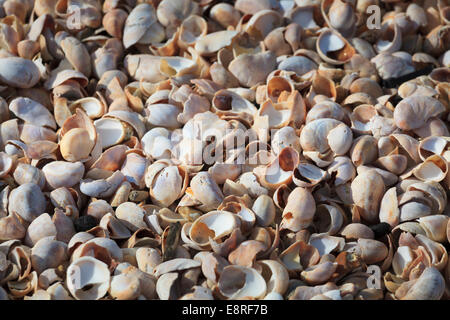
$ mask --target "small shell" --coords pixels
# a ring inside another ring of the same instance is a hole
[[[385,244],[379,241],[371,239],[366,239],[360,238],[357,243],[360,251],[361,257],[365,263],[370,264],[376,263],[382,261],[387,257],[388,253],[388,249]]]
[[[265,227],[271,225],[275,218],[276,210],[273,200],[269,196],[265,195],[260,195],[255,201],[252,206],[252,210],[255,214],[256,218],[256,224],[260,226]]]
[[[80,162],[53,161],[49,163],[42,168],[42,171],[48,184],[54,189],[62,187],[69,188],[80,182],[79,181],[83,178],[85,170],[84,165]]]
[[[17,57],[8,57],[6,58],[0,58],[0,81],[10,86],[20,88],[30,88],[37,84],[40,78],[39,70],[35,64],[30,60],[25,59]]]
[[[413,170],[413,173],[415,177],[425,182],[433,181],[438,182],[442,181],[446,176],[448,172],[448,162],[442,157],[438,155],[432,155],[426,159]]]
[[[349,42],[338,33],[337,33],[331,29],[326,29],[321,32],[319,37],[317,40],[317,51],[321,58],[328,63],[334,65],[338,65],[343,64],[347,62],[352,58],[355,53],[355,49],[349,44]]]
[[[119,171],[115,171],[112,175],[105,179],[92,180],[92,179],[81,180],[80,185],[80,189],[82,193],[92,197],[101,198],[106,198],[112,196],[117,189],[125,178],[123,174]]]
[[[110,273],[106,264],[92,257],[83,257],[70,264],[67,270],[67,286],[72,296],[78,300],[97,300],[103,297],[107,292],[110,285]]]
[[[442,215],[432,215],[430,216],[422,217],[417,220],[426,233],[427,237],[434,241],[440,242],[442,243],[446,241],[446,233],[448,228],[446,227],[448,223],[449,217]]]
[[[231,5],[227,3],[217,3],[211,8],[210,13],[210,17],[217,22],[226,29],[230,25],[236,27],[240,20],[241,16],[240,12]]]
[[[146,3],[135,6],[126,19],[123,34],[123,39],[124,47],[128,48],[137,43],[148,44],[152,42],[156,43],[161,42],[164,38],[164,30],[161,25],[157,21],[156,12],[153,6]]]
[[[111,277],[111,281],[109,290],[109,294],[115,299],[120,300],[133,300],[137,298],[140,294],[140,283],[138,278],[131,276],[127,274],[120,274]]]
[[[57,230],[50,217],[46,212],[32,221],[27,230],[24,242],[27,246],[33,247],[39,240],[43,238],[53,236],[51,237],[56,237],[57,234]]]
[[[162,275],[176,271],[186,270],[188,269],[200,267],[201,263],[198,261],[190,259],[182,258],[177,258],[170,260],[157,265],[154,270],[154,274],[156,277],[160,277]]]
[[[331,262],[327,261],[310,267],[301,272],[301,279],[307,283],[311,285],[315,285],[322,284],[326,282],[330,279],[334,272],[335,272],[338,265],[336,262]]]
[[[265,296],[267,289],[266,283],[263,277],[254,269],[241,266],[233,266],[235,265],[225,267],[222,272],[218,282],[218,287],[222,295],[231,300],[249,297],[257,299]]]
[[[341,233],[347,240],[351,240],[363,238],[368,239],[372,239],[374,238],[374,234],[372,230],[367,226],[363,224],[359,223],[352,223],[348,225],[341,231]]]
[[[19,118],[31,124],[39,126],[47,126],[53,129],[56,129],[56,124],[54,119],[51,113],[44,106],[37,102],[31,99],[24,97],[20,97],[15,99],[10,102],[9,109]]]
[[[385,185],[381,175],[374,170],[369,170],[359,174],[353,181],[351,185],[352,195],[355,205],[362,209],[361,216],[367,221],[372,223],[378,221],[379,206],[385,191]]]
[[[202,247],[208,246],[210,242],[210,238],[216,241],[227,236],[231,234],[234,229],[240,227],[240,221],[235,214],[225,211],[212,211],[207,213],[196,219],[190,228],[189,235],[190,239],[198,245]]]
[[[423,127],[430,118],[439,116],[441,114],[445,111],[445,106],[437,100],[431,97],[414,95],[402,100],[396,107],[394,111],[394,119],[397,126],[404,130],[411,130]]]
[[[130,231],[134,232],[142,228],[146,228],[147,226],[145,222],[144,223],[144,218],[146,214],[145,210],[134,203],[130,202],[121,203],[117,208],[115,212],[116,218],[125,225]]]
[[[327,172],[311,164],[307,163],[301,163],[293,170],[293,181],[297,186],[304,187],[311,187],[319,183],[327,178]]]
[[[296,232],[307,227],[312,223],[313,219],[316,209],[315,201],[312,196],[311,192],[306,189],[301,187],[297,187],[290,193],[285,207],[282,215],[283,219],[281,223],[281,228],[288,229],[292,231]]]
[[[331,203],[329,204],[321,204],[317,206],[317,211],[314,218],[314,224],[320,233],[326,233],[330,235],[335,235],[341,228],[344,222],[345,212],[336,204]]]
[[[39,186],[33,183],[26,183],[12,190],[9,197],[9,201],[8,212],[17,214],[26,221],[29,222],[33,221],[34,219],[45,211],[46,205],[46,201],[44,196]]]
[[[257,263],[262,266],[262,275],[266,281],[267,285],[267,294],[273,293],[277,293],[281,295],[284,295],[288,288],[289,277],[288,273],[286,269],[283,265],[278,262],[274,260],[261,260]]]
[[[21,239],[25,236],[26,232],[25,228],[20,222],[16,215],[11,215],[6,217],[0,218],[0,239],[1,241],[5,241],[15,239]]]
[[[206,172],[199,172],[192,178],[190,186],[191,186],[194,197],[200,201],[206,208],[211,208],[211,210],[217,209],[217,208],[223,199],[223,195],[220,189],[217,184],[212,178],[210,174]]]
[[[259,83],[264,83],[267,77],[276,67],[276,62],[275,55],[269,51],[264,53],[250,54],[244,54],[240,55],[231,62],[229,66],[229,71],[238,79],[242,86],[247,87],[251,87]]]
[[[395,293],[396,297],[402,300],[440,300],[445,290],[445,281],[442,275],[435,267],[429,267],[424,270],[419,278],[403,284],[397,289]]]
[[[65,243],[55,240],[54,241],[54,237],[47,237],[39,239],[34,246],[31,251],[31,259],[34,270],[39,274],[45,270],[51,268],[55,268],[59,266],[63,261],[67,260],[67,246]]]

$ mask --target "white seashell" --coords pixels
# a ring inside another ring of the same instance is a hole
[[[53,129],[56,129],[56,123],[51,113],[44,106],[37,102],[31,99],[24,97],[20,97],[15,99],[10,102],[9,109],[19,118],[31,124],[39,126],[47,126]]]
[[[268,288],[264,279],[255,269],[241,266],[230,265],[224,268],[219,279],[218,284],[219,289],[222,294],[229,299],[233,300],[245,297],[251,297],[256,299],[263,298],[265,295]],[[236,285],[237,281],[240,285]]]
[[[54,189],[58,188],[63,187],[69,188],[80,182],[84,175],[85,169],[83,163],[79,162],[54,161],[45,165],[42,169],[48,184]]]
[[[103,297],[108,291],[110,284],[110,273],[106,264],[92,257],[83,257],[70,264],[67,270],[67,286],[72,296],[78,300],[97,300]]]

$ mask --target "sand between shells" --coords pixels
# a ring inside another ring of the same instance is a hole
[[[450,209],[448,204],[450,147],[450,0],[397,1],[393,0],[248,0],[226,1],[204,0],[0,0],[0,300],[199,299],[354,300],[450,299]],[[367,7],[374,5],[380,9],[380,28],[369,27]]]

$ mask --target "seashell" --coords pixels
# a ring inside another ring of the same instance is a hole
[[[172,153],[173,143],[171,140],[172,134],[170,131],[165,128],[156,127],[150,130],[142,137],[141,141],[142,147],[145,153],[152,158],[157,160],[170,158]]]
[[[223,195],[220,189],[217,184],[212,178],[210,174],[206,172],[198,172],[192,179],[190,184],[194,197],[200,201],[205,207],[205,211],[207,207],[212,210],[216,209],[223,200]]]
[[[160,127],[173,128],[178,128],[182,125],[177,121],[178,117],[181,112],[179,108],[173,105],[169,104],[153,104],[147,107],[149,114],[148,121],[151,125]]]
[[[402,41],[402,33],[398,24],[394,23],[392,24],[384,24],[381,29],[381,35],[380,39],[376,42],[374,46],[375,50],[379,53],[383,52],[386,53],[393,53],[401,49]]]
[[[31,272],[25,279],[17,281],[9,281],[7,282],[7,286],[12,296],[17,297],[23,297],[27,294],[31,292],[36,287],[37,283],[37,276],[36,272]]]
[[[357,17],[354,11],[354,6],[350,3],[344,1],[336,0],[331,0],[327,1],[322,1],[321,6],[322,15],[327,24],[332,28],[336,30],[345,37],[350,38],[352,37],[355,31],[356,27],[356,23]]]
[[[103,16],[102,24],[105,29],[108,33],[110,35],[115,38],[120,39],[122,38],[122,33],[128,14],[123,10],[119,8],[116,8],[109,11]]]
[[[144,180],[144,176],[149,163],[147,159],[143,157],[136,153],[128,153],[124,161],[122,166],[121,171],[129,182],[135,185],[139,188],[143,188],[145,185]]]
[[[223,269],[218,282],[218,287],[221,294],[230,300],[240,299],[244,297],[259,298],[263,298],[265,295],[268,288],[264,279],[255,269],[241,266],[236,266],[228,266]]]
[[[442,181],[446,177],[448,170],[448,162],[442,157],[438,155],[432,155],[424,160],[424,161],[415,168],[414,167],[413,173],[416,178],[425,182],[433,181],[438,182]]]
[[[140,283],[138,278],[129,275],[124,273],[112,276],[111,279],[110,286],[108,292],[114,299],[119,300],[133,300],[137,298],[140,294]]]
[[[327,261],[310,267],[301,272],[301,279],[307,283],[311,285],[316,285],[325,283],[332,275],[335,272],[338,265],[336,262],[331,262]]]
[[[156,284],[156,289],[158,296],[161,300],[173,300],[177,299],[178,294],[175,292],[179,279],[179,274],[175,272],[169,272],[171,273],[166,273],[160,276]]]
[[[107,292],[110,286],[110,273],[106,264],[92,257],[83,257],[78,259],[70,264],[67,270],[67,286],[72,296],[78,300],[97,300],[103,297]]]
[[[237,57],[231,62],[229,66],[229,70],[239,81],[242,86],[247,87],[252,87],[260,83],[264,83],[269,73],[273,71],[276,67],[276,62],[275,55],[269,51],[264,53],[250,54],[242,54]]]
[[[123,260],[123,253],[114,240],[108,238],[102,237],[95,237],[88,240],[76,248],[73,252],[71,257],[71,261],[75,261],[85,256],[92,256],[95,258],[99,258],[103,261],[110,264],[112,259],[113,259],[119,262]]]
[[[31,250],[31,260],[33,268],[39,275],[45,270],[51,268],[55,268],[59,266],[63,261],[67,260],[67,246],[65,243],[55,240],[54,237],[45,237],[38,240]]]
[[[340,121],[332,119],[319,119],[308,123],[303,129],[300,135],[300,143],[304,151],[316,151],[323,155],[330,150],[330,149],[338,155],[344,155],[350,148],[352,140],[352,134],[350,129]]]
[[[55,210],[55,211],[52,218],[52,222],[55,226],[56,230],[56,240],[66,243],[70,243],[69,242],[72,237],[76,232],[75,229],[74,224],[72,221],[71,217],[67,216],[63,211],[59,210]]]
[[[378,156],[378,152],[377,141],[374,137],[368,135],[364,135],[354,140],[352,147],[350,150],[351,158],[354,165],[357,166],[370,164],[376,160]]]
[[[435,267],[439,270],[441,270],[447,265],[448,257],[445,247],[441,244],[430,239],[424,235],[418,233],[415,238],[418,244],[419,245],[425,248],[430,259],[431,265]]]
[[[89,179],[81,180],[80,185],[80,189],[83,194],[93,197],[98,198],[106,198],[112,196],[119,186],[123,181],[125,177],[120,171],[115,171],[112,175],[105,179],[101,179],[95,180]]]
[[[373,239],[374,237],[374,232],[367,226],[363,224],[359,223],[351,223],[344,227],[341,233],[346,239],[347,240],[351,240],[363,238],[366,239]]]
[[[348,122],[347,116],[342,107],[338,104],[332,101],[325,100],[325,101],[316,104],[311,108],[307,114],[306,119],[306,123],[308,123],[318,119],[329,118],[337,120],[343,122]]]
[[[230,212],[224,211],[212,211],[196,219],[190,228],[189,232],[189,236],[191,240],[199,246],[202,247],[208,246],[210,239],[215,240],[220,239],[225,237],[231,234],[234,229],[240,227],[240,219],[235,215]]]
[[[303,188],[310,187],[316,185],[322,181],[327,178],[327,172],[311,164],[307,163],[301,163],[294,169],[292,179],[295,184],[300,187],[305,187]]]
[[[142,3],[133,8],[126,19],[123,34],[123,42],[125,49],[126,49],[137,43],[142,44],[158,43],[165,39],[163,27],[158,23],[155,10],[153,6],[146,3]]]
[[[355,54],[355,50],[345,38],[331,29],[324,29],[320,34],[316,44],[317,51],[320,56],[324,61],[333,65],[338,65],[343,64],[349,61],[353,56]]]
[[[131,235],[130,231],[127,229],[125,225],[120,222],[117,218],[112,215],[112,213],[107,213],[100,219],[99,226],[104,229],[108,230],[110,238],[115,239],[128,239]]]
[[[53,117],[49,111],[45,107],[39,103],[28,98],[21,97],[15,99],[10,102],[9,108],[17,117],[31,124],[39,126],[47,126],[53,129],[57,128]]]
[[[134,203],[130,202],[125,202],[121,204],[116,208],[115,214],[118,220],[124,224],[130,231],[134,232],[142,228],[148,227],[144,221],[144,217],[146,213],[145,210]]]
[[[162,263],[157,265],[154,270],[154,274],[156,277],[160,277],[162,275],[175,271],[188,270],[186,269],[196,268],[201,266],[201,263],[195,260],[182,258],[177,258]]]
[[[32,247],[41,239],[47,237],[56,237],[57,233],[57,230],[50,217],[47,213],[43,213],[31,222],[27,230],[25,237],[24,242],[27,246]]]
[[[378,219],[379,206],[385,191],[385,185],[381,175],[374,170],[368,170],[357,175],[351,185],[353,201],[355,205],[361,209],[361,214],[362,218],[372,223],[376,222]]]
[[[326,234],[311,234],[309,241],[309,245],[316,248],[318,252],[321,257],[330,253],[336,250],[341,251],[345,244],[345,239],[340,237],[331,236]]]
[[[398,202],[396,188],[392,187],[386,191],[381,201],[380,205],[380,209],[379,216],[380,222],[384,222],[389,223],[394,228],[399,222],[400,216],[400,212],[398,206]]]
[[[222,27],[226,28],[230,25],[236,27],[239,22],[241,15],[239,11],[231,5],[227,3],[217,3],[211,7],[209,14],[211,18],[219,23]]]
[[[280,185],[285,184],[289,184],[292,179],[292,172],[297,165],[299,161],[298,153],[293,149],[289,147],[282,149],[276,159],[260,172],[254,171],[255,174],[260,177],[259,181],[263,187],[273,190],[277,189]]]
[[[136,250],[136,259],[139,269],[145,272],[152,274],[154,273],[154,268],[158,265],[162,263],[162,258],[161,254],[158,250],[151,248],[147,248],[141,247]]]
[[[246,23],[243,31],[245,31],[248,35],[257,39],[263,40],[272,30],[280,26],[281,26],[282,18],[280,14],[276,11],[270,10],[261,10],[254,14]]]
[[[347,157],[336,157],[333,161],[329,166],[327,170],[329,175],[335,174],[333,173],[336,172],[335,176],[335,180],[334,184],[337,186],[342,185],[353,179],[355,177],[356,173],[355,169],[351,160]]]
[[[13,263],[17,266],[19,271],[19,275],[17,279],[18,281],[22,281],[23,280],[29,276],[31,271],[31,262],[29,250],[25,250],[25,247],[14,247],[16,248],[12,249],[8,256],[9,259],[11,263]]]
[[[280,70],[290,71],[295,72],[297,76],[302,76],[308,73],[313,70],[317,70],[318,66],[314,61],[306,57],[302,56],[291,56],[279,63],[278,68]]]
[[[316,213],[314,219],[314,224],[320,233],[326,233],[330,235],[335,235],[341,228],[344,222],[345,215],[342,209],[336,204],[321,204],[317,206]]]
[[[275,218],[276,213],[276,209],[273,200],[267,195],[262,195],[258,196],[254,203],[251,209],[255,214],[256,220],[256,224],[263,227],[266,227],[272,224]]]
[[[266,248],[265,244],[259,241],[255,240],[248,240],[243,242],[234,250],[229,253],[228,259],[232,265],[238,265],[248,267],[252,267],[255,262],[256,256],[265,250]]]
[[[397,54],[402,52],[397,52],[393,54],[387,53],[381,53],[376,56],[370,60],[375,66],[381,78],[385,79],[396,78],[405,75],[414,71],[414,67],[411,65],[410,61],[401,56]]]
[[[23,219],[28,222],[34,221],[33,220],[45,211],[45,206],[46,201],[44,196],[38,185],[31,183],[26,183],[12,190],[9,197],[9,201],[8,212],[17,214]]]
[[[356,253],[360,252],[361,257],[364,262],[368,264],[371,264],[379,262],[383,260],[387,257],[388,253],[388,249],[385,244],[377,240],[360,238],[357,243],[358,248]]]
[[[0,239],[3,241],[15,239],[21,239],[25,236],[26,232],[26,230],[24,226],[20,223],[19,218],[15,215],[17,214],[12,214],[9,216],[0,218]]]
[[[273,136],[271,144],[273,152],[278,155],[284,148],[288,147],[292,148],[298,152],[300,152],[300,148],[301,149],[298,137],[295,134],[294,128],[287,126],[277,130]]]
[[[40,78],[40,74],[38,68],[32,61],[25,59],[17,57],[5,57],[0,59],[0,81],[5,84],[13,87],[22,88],[30,88],[36,85]]]
[[[79,182],[83,178],[85,170],[84,165],[80,162],[53,161],[45,165],[42,169],[42,173],[43,173],[48,184],[54,189],[62,187],[70,188]]]
[[[309,29],[314,30],[318,29],[322,21],[321,21],[319,16],[318,7],[311,4],[304,4],[293,9],[289,11],[288,18],[289,18],[304,29]]]
[[[210,289],[198,286],[194,286],[193,289],[194,290],[192,293],[188,293],[181,297],[180,300],[213,300],[213,298],[212,293]]]
[[[430,118],[438,116],[445,110],[444,106],[437,100],[433,98],[424,96],[413,96],[405,99],[400,102],[395,109],[394,114],[394,119],[398,127],[402,129],[407,130],[417,129],[423,126]]]
[[[441,242],[441,243],[446,241],[446,229],[447,222],[449,218],[443,215],[433,215],[419,218],[418,221],[423,229],[426,233],[426,236],[430,239],[434,241]]]
[[[428,267],[423,271],[421,275],[418,279],[412,280],[403,284],[396,290],[395,295],[398,299],[405,300],[414,300],[418,299],[423,300],[440,300],[445,290],[445,281],[443,277],[437,269],[433,267]]]
[[[185,49],[189,46],[194,46],[199,39],[206,35],[207,31],[207,25],[206,21],[202,17],[195,15],[190,15],[187,19],[183,21],[180,27],[178,42],[179,47]]]
[[[301,187],[297,187],[290,193],[283,211],[282,215],[283,219],[281,223],[281,228],[290,230],[296,232],[307,227],[312,223],[313,219],[316,209],[315,201],[310,192],[306,189]]]
[[[178,0],[174,1],[164,0],[158,5],[157,12],[156,11],[159,22],[166,27],[171,27],[175,28],[181,25],[182,21],[191,15],[197,14],[199,10],[199,6],[196,2],[189,0]]]
[[[267,285],[267,289],[268,295],[264,298],[266,299],[270,293],[277,293],[281,295],[285,293],[288,288],[288,284],[289,276],[287,270],[283,266],[283,265],[278,262],[274,260],[261,260],[257,263],[262,267],[262,275],[266,281]]]

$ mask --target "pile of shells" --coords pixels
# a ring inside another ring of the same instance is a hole
[[[361,300],[450,299],[450,205],[450,0],[232,0],[0,0],[0,300],[147,299],[211,300],[216,299]]]

